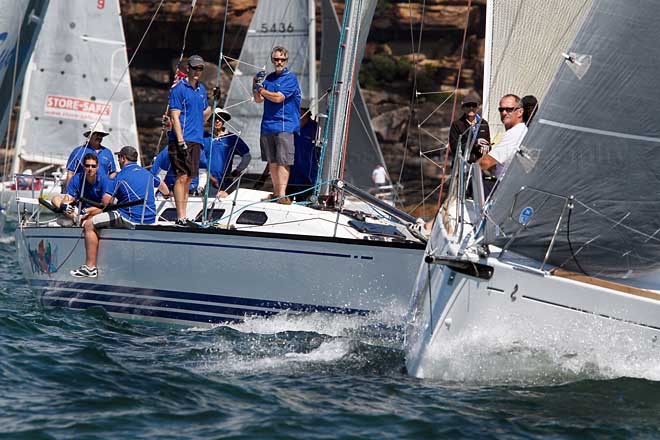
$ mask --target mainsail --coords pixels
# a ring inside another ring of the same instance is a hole
[[[371,123],[371,118],[360,89],[358,85],[355,90],[350,117],[350,121],[347,144],[347,155],[343,179],[363,189],[373,186],[371,175],[373,169],[379,164],[386,166],[380,147]],[[321,0],[322,26],[322,41],[319,86],[319,97],[323,95],[332,85],[334,70],[336,64],[340,25],[332,0]],[[366,33],[362,41],[361,53],[363,53],[366,40]],[[361,62],[361,54],[357,61]]]
[[[660,99],[660,90],[657,86],[660,63],[660,49],[655,32],[660,11],[660,3],[655,0],[640,0],[633,3],[616,0],[595,0],[572,45],[557,52],[552,63],[561,66],[523,143],[524,153],[516,156],[495,194],[490,216],[500,228],[494,242],[522,254],[542,261],[554,240],[548,259],[551,264],[593,275],[630,278],[660,268],[660,159],[660,125],[656,124],[654,110]]]
[[[241,138],[249,145],[253,159],[248,168],[248,173],[262,173],[266,164],[260,160],[260,128],[263,106],[252,101],[252,78],[264,66],[267,72],[271,72],[273,68],[270,58],[272,47],[283,46],[289,51],[288,69],[296,74],[301,88],[303,99],[309,98],[309,85],[308,62],[309,57],[308,8],[308,0],[279,0],[277,1],[259,1],[240,54],[240,61],[235,69],[224,107],[232,113],[231,130],[240,132]]]
[[[4,139],[14,103],[18,96],[30,55],[34,47],[35,41],[42,24],[44,14],[48,4],[48,0],[32,0],[28,1],[0,0],[0,45],[0,138]]]
[[[18,172],[20,160],[50,164],[64,165],[71,150],[85,140],[81,134],[99,119],[111,134],[103,143],[110,147],[129,145],[138,147],[137,131],[130,79],[127,69],[127,56],[118,0],[93,1],[83,0],[68,0],[50,3],[39,38],[29,64],[22,93],[21,112],[17,137],[17,158],[14,162],[13,172]]]
[[[585,13],[594,0],[489,0],[487,6],[486,53],[484,63],[484,112],[491,128],[491,133],[504,132],[497,109],[499,100],[504,94],[535,95],[541,103],[556,72],[556,62],[558,54],[572,42]]]

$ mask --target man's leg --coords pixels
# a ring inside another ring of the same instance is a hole
[[[290,173],[289,167],[286,165],[274,164],[276,168],[276,172],[271,174],[277,174],[277,186],[274,193],[276,196],[281,197],[286,195],[286,189]]]
[[[278,167],[280,166],[276,163],[269,163],[268,165],[271,178],[273,186],[273,196],[278,197],[282,194],[279,194],[280,180],[279,182],[280,176]]]
[[[96,267],[97,263],[97,256],[99,244],[99,238],[98,233],[94,226],[92,219],[86,220],[83,226],[84,230],[84,235],[86,256],[86,260],[85,265],[91,268]]]
[[[177,214],[177,219],[181,219],[186,217],[186,211],[188,196],[188,190],[190,182],[190,178],[186,175],[177,176],[174,186],[174,195],[175,203]]]

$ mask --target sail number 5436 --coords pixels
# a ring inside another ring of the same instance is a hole
[[[294,27],[292,23],[286,23],[281,22],[277,23],[271,23],[273,24],[266,23],[262,23],[260,29],[260,33],[290,33],[295,31]]]

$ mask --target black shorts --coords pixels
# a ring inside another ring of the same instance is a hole
[[[176,141],[170,140],[168,146],[168,155],[172,168],[175,172],[177,177],[184,175],[186,175],[190,178],[198,177],[200,160],[201,144],[193,142],[186,142],[187,149],[183,150]]]

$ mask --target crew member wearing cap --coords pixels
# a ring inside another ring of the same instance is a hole
[[[70,155],[67,162],[67,174],[64,185],[66,189],[70,180],[76,173],[84,174],[83,159],[87,153],[94,153],[98,158],[98,172],[105,174],[112,179],[115,177],[117,168],[115,163],[114,156],[111,150],[101,144],[103,138],[109,134],[104,128],[101,122],[88,124],[94,127],[84,132],[83,135],[87,140],[84,144],[75,148]]]
[[[449,147],[453,155],[461,144],[461,150],[464,154],[470,142],[474,142],[468,160],[470,163],[474,163],[486,153],[490,144],[490,133],[487,121],[480,116],[477,112],[480,104],[480,98],[475,94],[468,94],[462,101],[462,108],[463,112],[462,116],[451,124],[449,138]]]
[[[221,190],[226,188],[229,177],[237,177],[246,169],[251,160],[251,154],[248,146],[238,135],[228,131],[225,126],[231,119],[230,113],[221,108],[215,108],[215,115],[213,137],[209,132],[205,133],[204,143],[203,147],[209,169],[209,179],[213,187]],[[236,155],[240,156],[240,162],[233,171],[231,169],[233,158]]]
[[[77,269],[70,272],[73,277],[89,277],[94,278],[98,276],[97,261],[99,242],[99,229],[107,227],[131,227],[135,224],[151,224],[155,222],[156,218],[155,195],[154,188],[158,188],[166,199],[171,194],[164,182],[137,164],[138,156],[137,150],[130,146],[125,146],[117,154],[121,170],[116,176],[114,180],[109,180],[103,196],[102,203],[107,206],[115,199],[117,204],[126,204],[143,199],[143,203],[133,206],[126,206],[113,211],[103,212],[90,218],[84,218],[83,226],[85,242],[86,259],[85,263]]]
[[[319,157],[318,152],[315,147],[315,142],[317,131],[317,123],[311,116],[309,108],[309,100],[303,98],[301,105],[300,132],[294,135],[295,153],[295,159],[294,164],[291,168],[287,189],[287,194],[300,193],[311,188],[316,184],[318,169],[318,163]],[[304,200],[311,194],[307,193],[297,194],[292,197],[297,200]]]
[[[288,52],[284,47],[276,46],[271,53],[271,58],[276,70],[264,78],[260,73],[253,78],[253,95],[256,103],[264,103],[264,110],[262,119],[260,143],[262,160],[267,161],[273,185],[273,192],[272,196],[279,203],[288,205],[292,203],[285,195],[290,173],[289,169],[294,163],[295,158],[294,133],[299,133],[300,125],[300,112],[301,92],[297,77],[285,67],[288,61]]]
[[[204,66],[204,61],[200,55],[193,55],[188,58],[186,73],[187,76],[179,81],[171,90],[169,99],[170,117],[172,124],[172,129],[169,135],[169,158],[177,177],[174,187],[174,196],[177,213],[177,223],[185,224],[186,210],[190,185],[193,178],[198,177],[200,158],[200,154],[204,131],[204,123],[211,114],[211,109],[208,104],[207,92],[200,80]]]

